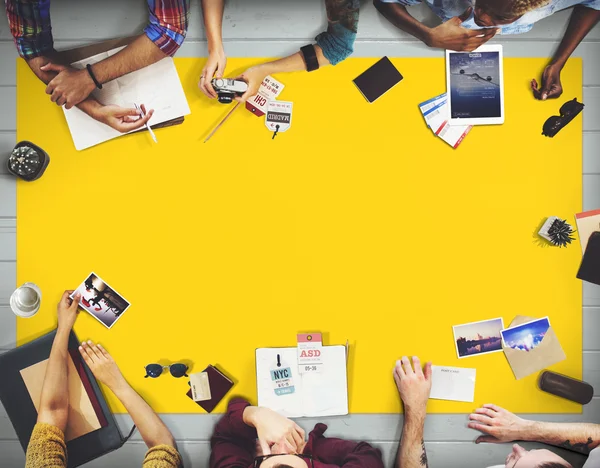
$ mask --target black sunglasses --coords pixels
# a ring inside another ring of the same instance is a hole
[[[254,468],[259,468],[262,463],[265,460],[275,457],[287,455],[291,455],[295,456],[304,460],[310,468],[314,468],[314,464],[312,456],[303,454],[273,454],[269,455],[260,456],[256,457],[254,463]]]
[[[163,366],[159,364],[150,364],[145,367],[146,373],[145,378],[152,377],[150,378],[155,378],[159,377],[162,373],[164,369],[168,369],[173,377],[178,378],[184,377],[188,377],[187,373],[188,367],[187,365],[181,363],[178,363],[167,366]]]
[[[547,119],[544,124],[543,127],[542,135],[550,137],[554,137],[557,133],[577,116],[584,108],[584,104],[577,101],[577,97],[563,104],[559,111],[560,116],[552,116]]]

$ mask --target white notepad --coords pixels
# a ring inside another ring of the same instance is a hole
[[[324,346],[322,350],[323,358],[323,364],[321,372],[299,374],[298,369],[298,361],[297,348],[260,348],[256,350],[257,387],[258,393],[258,404],[271,409],[287,417],[314,417],[348,415],[348,396],[346,346]],[[290,368],[294,389],[293,393],[277,395],[272,377],[271,369]],[[281,367],[277,368],[277,355],[280,356]]]
[[[172,57],[167,57],[151,65],[104,84],[101,90],[97,89],[91,94],[102,104],[112,104],[128,108],[135,108],[134,103],[139,105],[144,104],[147,110],[154,109],[154,114],[148,123],[151,126],[190,114],[190,109],[174,63]],[[64,112],[76,149],[82,150],[112,139],[123,134],[106,125],[95,120],[76,107],[67,110],[63,107]],[[71,64],[74,68],[83,69],[88,64],[94,64],[115,54],[124,47],[120,47],[85,59]]]

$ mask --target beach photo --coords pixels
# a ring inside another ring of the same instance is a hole
[[[545,335],[550,327],[549,318],[545,317],[543,318],[534,320],[517,326],[502,330],[501,333],[502,339],[505,347],[525,351],[531,351],[541,344]]]
[[[500,332],[504,327],[502,317],[492,319],[453,326],[453,330],[456,349],[458,357],[462,358],[495,352],[502,351],[502,341]]]
[[[108,328],[111,328],[122,315],[129,307],[130,303],[126,300],[98,276],[92,272],[77,289],[71,297],[77,294],[81,294],[80,306]]]

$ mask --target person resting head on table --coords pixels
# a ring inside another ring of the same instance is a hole
[[[78,70],[66,64],[58,63],[54,47],[50,17],[50,0],[6,0],[6,8],[10,29],[19,54],[28,64],[37,77],[47,85],[46,90],[53,102],[68,109],[76,106],[91,117],[123,133],[140,128],[152,117],[153,110],[148,111],[142,106],[145,116],[142,117],[137,109],[104,104],[92,96],[91,92],[105,83],[152,64],[168,56],[172,56],[182,44],[186,34],[188,25],[189,0],[147,0],[149,17],[149,22],[143,33],[121,51],[93,65],[89,69]],[[101,5],[94,1],[94,5]]]
[[[249,90],[236,100],[243,102],[258,92],[260,85],[266,76],[279,73],[307,70],[312,71],[329,64],[335,65],[347,58],[352,54],[357,31],[360,4],[359,0],[325,0],[328,22],[328,29],[317,36],[315,45],[309,45],[306,53],[299,51],[287,57],[258,65],[250,68],[236,78],[247,82]],[[208,46],[209,57],[201,73],[199,84],[201,91],[210,98],[216,98],[217,94],[211,84],[212,77],[223,78],[226,66],[226,56],[222,41],[222,24],[224,0],[202,0],[202,6]]]
[[[323,435],[327,428],[325,424],[317,424],[306,440],[304,430],[291,420],[267,408],[251,406],[248,402],[240,398],[234,398],[229,403],[227,413],[222,417],[216,426],[211,442],[210,468],[333,468],[337,467],[352,468],[384,468],[381,452],[365,442],[355,442],[334,438],[327,438]]]
[[[67,468],[67,452],[64,433],[67,426],[69,409],[68,366],[69,353],[68,348],[69,335],[77,317],[80,296],[75,296],[73,301],[69,297],[73,291],[65,291],[57,308],[58,324],[56,335],[53,342],[42,387],[41,398],[37,419],[26,452],[26,468]],[[96,378],[110,389],[126,408],[144,441],[149,449],[143,462],[143,468],[169,468],[182,467],[181,457],[177,450],[173,437],[168,429],[158,416],[125,380],[114,360],[101,345],[94,344],[90,341],[82,343],[79,350],[84,360]]]
[[[504,35],[525,33],[531,30],[534,23],[558,11],[573,7],[568,26],[557,50],[542,74],[540,85],[532,78],[531,87],[535,98],[542,100],[559,97],[563,91],[560,78],[561,72],[568,59],[578,45],[600,19],[600,0],[476,0],[424,0],[427,4],[444,23],[432,28],[428,27],[410,15],[405,7],[420,4],[423,0],[374,0],[374,4],[381,14],[397,27],[419,39],[430,47],[441,48],[458,51],[472,51],[488,41],[498,32]]]
[[[590,456],[583,468],[595,468],[600,466],[600,449],[595,449],[600,443],[600,424],[549,423],[524,420],[495,405],[487,404],[470,415],[469,428],[478,430],[486,434],[477,438],[476,443],[488,442],[493,443],[507,442],[518,440],[539,442],[554,445],[585,454]],[[404,407],[404,424],[397,461],[396,468],[412,468],[427,466],[427,458],[423,436],[426,408],[431,389],[431,363],[427,363],[423,370],[418,357],[414,356],[411,363],[406,356],[396,363],[393,373]],[[492,468],[572,468],[571,464],[549,450],[526,450],[515,443],[504,464]]]

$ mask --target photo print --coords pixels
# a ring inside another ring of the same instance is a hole
[[[548,316],[540,319],[534,320],[517,326],[502,330],[501,334],[504,346],[513,349],[525,351],[531,351],[541,344],[550,326]]]
[[[478,355],[502,351],[502,341],[500,332],[504,327],[502,318],[496,318],[492,319],[453,326],[454,337],[457,354],[459,358],[463,358]]]
[[[111,328],[128,308],[131,304],[127,301],[96,274],[92,272],[77,289],[71,296],[71,299],[76,294],[81,294],[80,306],[108,328]]]

